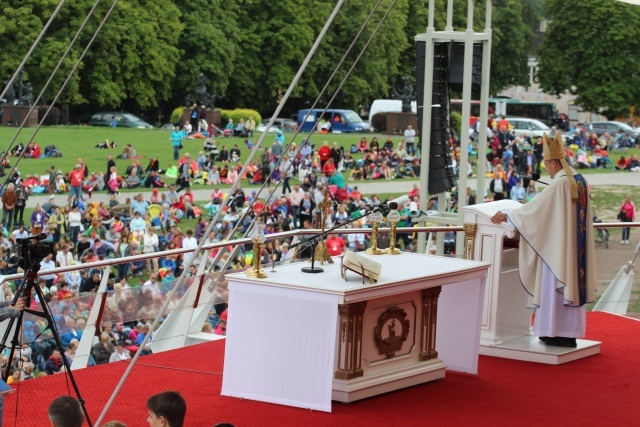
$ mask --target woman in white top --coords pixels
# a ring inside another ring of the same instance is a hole
[[[213,166],[207,177],[207,184],[212,185],[218,185],[221,183],[220,180],[220,176],[219,171],[218,171],[216,166]]]
[[[124,343],[120,340],[116,345],[116,351],[111,354],[109,359],[109,363],[114,362],[127,360],[131,358],[129,352],[129,351],[124,348]]]
[[[74,244],[78,241],[78,236],[81,230],[81,224],[82,214],[80,213],[77,205],[76,204],[68,215],[70,230],[70,239]]]
[[[153,227],[150,227],[145,233],[143,237],[143,253],[147,254],[155,252],[157,247],[159,243],[158,235],[155,234]],[[159,270],[157,257],[146,260],[146,265],[147,271],[150,275],[153,271],[157,274]],[[153,263],[153,270],[150,268]]]
[[[361,251],[366,249],[365,238],[364,234],[360,233],[354,234],[348,234],[347,236],[348,244],[348,248],[352,251]],[[346,227],[351,228],[350,224]]]

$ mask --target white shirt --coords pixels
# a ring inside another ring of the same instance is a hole
[[[413,143],[414,141],[415,135],[416,133],[414,129],[406,129],[404,133],[406,143]]]
[[[143,290],[150,289],[154,297],[161,294],[161,291],[159,286],[159,282],[151,282],[151,280],[147,280],[143,285],[143,287],[148,287]]]
[[[81,224],[81,218],[82,216],[80,212],[75,212],[71,211],[70,213],[69,211],[69,223],[70,227],[74,227],[75,226],[79,227]]]
[[[57,253],[56,258],[56,263],[61,267],[69,266],[71,262],[73,259],[71,252],[67,251],[66,255],[64,252],[65,251],[61,251]]]
[[[16,239],[24,238],[28,237],[29,233],[26,230],[26,229],[22,232],[20,232],[20,229],[18,229],[12,232],[12,236]]]
[[[182,248],[196,248],[198,244],[196,239],[194,237],[188,238],[190,237],[184,237],[182,243]]]
[[[48,262],[44,259],[40,262],[41,270],[48,270],[56,268],[55,263],[53,260],[48,261]],[[56,275],[54,274],[47,274],[49,275],[45,275],[41,276],[42,279],[47,280],[51,280],[55,279]]]
[[[153,235],[149,234],[150,233],[145,233],[143,237],[144,251],[142,252],[147,253],[151,253],[155,251],[155,247],[158,246],[159,242],[158,235],[154,233]]]

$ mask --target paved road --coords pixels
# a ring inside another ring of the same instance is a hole
[[[414,183],[418,183],[418,181],[408,180],[403,179],[401,180],[354,181],[347,181],[347,184],[351,187],[355,185],[361,193],[369,195],[375,193],[397,193],[408,192]],[[593,186],[620,185],[636,186],[640,187],[640,173],[622,172],[617,173],[590,174],[586,176],[588,183]],[[192,190],[196,201],[209,201],[213,187]],[[43,195],[34,195],[30,197],[27,203],[27,207],[35,207],[36,203],[43,203],[48,200],[49,194]],[[92,201],[101,202],[109,202],[109,195],[105,192],[92,194]],[[56,195],[56,201],[59,203],[66,203],[67,195]],[[119,200],[124,201],[125,197],[133,197],[136,193],[121,193]],[[476,184],[476,179],[470,179],[468,182],[468,187],[475,188]],[[143,189],[142,193],[147,197],[151,194],[151,190]],[[488,190],[489,180],[485,180],[485,185]],[[249,192],[254,188],[245,188],[245,192]],[[540,179],[545,181],[545,176]]]

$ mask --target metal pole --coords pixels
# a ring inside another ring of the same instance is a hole
[[[424,92],[422,118],[422,127],[420,135],[421,170],[420,173],[420,200],[423,208],[425,208],[429,198],[428,188],[428,184],[430,152],[430,145],[433,87],[434,41],[433,37],[435,30],[434,26],[435,4],[435,0],[430,0],[429,5],[429,24],[426,35],[425,58],[424,85]],[[424,253],[426,249],[426,236],[421,233],[418,236],[417,249],[419,253]],[[421,222],[420,227],[426,224]]]
[[[478,203],[484,200],[486,165],[487,134],[488,114],[488,101],[490,93],[490,74],[491,52],[492,43],[491,38],[492,31],[491,26],[491,18],[492,8],[491,1],[487,1],[484,33],[487,35],[487,39],[483,42],[483,56],[481,80],[479,130],[477,149],[478,154],[477,167],[476,200]]]
[[[446,31],[454,31],[453,25],[452,20],[453,22],[453,0],[448,0],[447,15],[447,24],[445,30]]]
[[[461,132],[460,138],[461,144],[461,151],[459,173],[458,198],[458,216],[457,223],[462,225],[463,219],[463,213],[462,209],[466,204],[466,195],[467,178],[466,169],[468,162],[468,149],[464,149],[465,146],[464,141],[468,141],[470,126],[470,115],[472,91],[472,76],[474,41],[473,19],[474,9],[473,4],[475,0],[468,0],[467,28],[465,34],[464,66],[463,71],[462,115]],[[459,233],[456,240],[456,253],[462,253],[464,245],[464,240],[463,235]]]

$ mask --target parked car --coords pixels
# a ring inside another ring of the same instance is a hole
[[[521,136],[525,134],[533,139],[542,136],[545,132],[548,136],[551,131],[551,129],[545,124],[540,121],[535,119],[523,118],[517,118],[507,117],[508,122],[512,126],[512,130],[514,131],[516,136]]]
[[[270,132],[276,132],[279,130],[286,132],[291,131],[295,131],[297,128],[297,123],[291,119],[281,118],[276,118],[274,122],[271,128],[270,127]],[[264,119],[261,124],[257,128],[257,132],[264,132],[270,119]]]
[[[263,133],[266,131],[267,127],[268,121],[257,126],[256,131],[259,132]],[[269,133],[275,133],[277,132],[281,129],[274,123],[269,129]]]
[[[285,131],[295,131],[297,128],[297,122],[291,119],[282,118],[278,118],[274,121],[274,125],[278,126],[281,130]]]
[[[536,119],[506,117],[512,127],[512,129],[516,136],[521,136],[525,134],[531,138],[533,143],[537,137],[542,137],[544,133],[550,136],[551,129],[544,123]],[[573,139],[573,135],[563,132],[562,137],[565,143],[569,142]]]
[[[151,125],[140,118],[130,113],[112,112],[100,112],[92,115],[88,125],[95,126],[106,127],[110,126],[113,118],[116,120],[116,127],[147,129],[152,128]]]
[[[604,121],[598,122],[586,123],[580,126],[585,131],[591,133],[595,133],[600,136],[607,132],[611,135],[614,136],[620,131],[630,134],[633,138],[637,139],[640,135],[638,131],[627,124],[615,121]]]
[[[323,109],[314,109],[310,111],[309,109],[304,109],[298,111],[298,125],[303,132],[307,132],[318,129],[313,129],[317,120],[322,117],[324,121],[323,128],[332,132],[337,133],[365,132],[369,132],[369,123],[363,121],[361,117],[353,110],[337,109],[328,109],[323,115]]]

